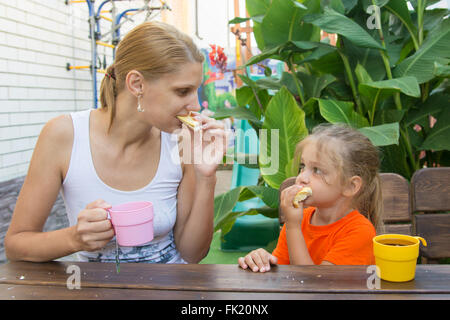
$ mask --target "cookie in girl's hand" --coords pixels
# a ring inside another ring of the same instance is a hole
[[[293,201],[293,205],[296,209],[297,208],[299,207],[299,203],[303,201],[308,197],[312,195],[312,189],[309,187],[303,187],[296,195]]]

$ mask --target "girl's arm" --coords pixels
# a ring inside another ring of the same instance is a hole
[[[302,186],[294,185],[282,191],[280,199],[280,205],[285,216],[286,232],[286,238],[289,255],[290,264],[295,265],[313,265],[315,264],[310,255],[301,229],[301,225],[303,218],[303,202],[300,202],[298,209],[293,206],[292,202],[297,192],[301,190]],[[321,265],[330,265],[329,261],[323,261]]]
[[[301,224],[293,225],[286,222],[286,236],[289,254],[290,264],[297,265],[315,265],[309,253],[303,234],[301,230]],[[328,261],[327,261],[322,261],[321,265],[334,265]],[[301,205],[302,210],[303,212],[303,205]]]
[[[301,224],[294,224],[286,222],[286,235],[288,250],[289,254],[290,264],[295,265],[315,265],[310,255],[303,236],[301,229]],[[302,210],[303,212],[303,208],[301,205]]]

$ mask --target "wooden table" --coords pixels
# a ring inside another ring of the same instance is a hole
[[[274,266],[268,273],[256,273],[241,269],[236,265],[203,265],[121,264],[121,270],[118,275],[113,263],[52,262],[46,263],[11,262],[0,266],[0,299],[112,299],[205,300],[263,300],[316,299],[450,299],[450,265],[417,265],[416,279],[403,283],[393,283],[381,280],[379,289],[368,289],[368,279],[373,273],[367,273],[367,266]],[[74,288],[77,274],[81,289]],[[377,283],[369,281],[373,285]]]

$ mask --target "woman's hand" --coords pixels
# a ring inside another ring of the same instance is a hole
[[[204,177],[209,177],[214,176],[217,168],[223,161],[223,157],[226,152],[228,141],[228,137],[223,124],[219,121],[196,112],[192,112],[193,116],[201,125],[201,130],[195,131],[193,135],[191,135],[191,140],[194,168],[197,176]]]
[[[299,208],[295,208],[293,205],[293,201],[296,195],[304,186],[295,184],[283,190],[280,196],[280,207],[285,218],[285,222],[294,225],[301,225],[302,220],[303,216],[303,202],[299,202]]]
[[[260,248],[252,251],[244,257],[240,257],[238,260],[239,266],[244,269],[250,268],[254,272],[263,272],[270,271],[270,265],[276,265],[278,258],[272,255],[264,249]]]
[[[103,200],[97,200],[85,206],[87,207],[79,213],[77,224],[74,229],[76,233],[72,236],[75,244],[76,251],[95,251],[105,247],[108,242],[114,237],[114,230],[108,216],[107,209],[112,207]]]

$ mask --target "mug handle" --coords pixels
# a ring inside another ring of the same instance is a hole
[[[415,236],[413,237],[421,241],[419,242],[422,242],[422,246],[423,244],[426,248],[427,244],[427,243],[425,239],[419,236]]]
[[[115,238],[116,236],[116,230],[114,225],[112,221],[112,219],[110,213],[110,209],[104,209],[106,210],[108,215],[107,214],[107,219],[110,220],[114,233]],[[116,243],[116,247],[117,245],[117,239],[115,241]],[[116,249],[117,251],[117,248]]]
[[[105,209],[107,213],[107,219],[110,220],[111,224],[113,227],[114,233],[115,231],[114,224],[113,224],[110,212],[110,209]]]
[[[110,209],[104,209],[107,213],[107,219],[109,220],[113,220],[111,218]]]

